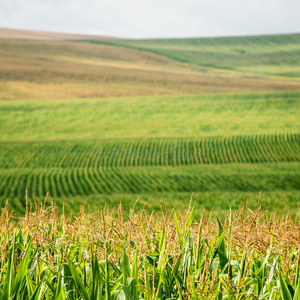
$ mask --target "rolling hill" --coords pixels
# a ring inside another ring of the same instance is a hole
[[[93,42],[115,45],[137,49],[144,50],[171,58],[175,60],[201,66],[242,71],[293,77],[300,77],[300,34],[287,34],[285,35],[249,36],[235,37],[205,38],[171,39],[135,40],[127,40],[95,41]]]
[[[255,63],[248,59],[248,54],[241,54],[232,50],[236,46],[227,46],[219,43],[219,39],[202,49],[199,42],[194,45],[189,39],[177,41],[162,40],[156,41],[133,41],[110,39],[92,41],[82,40],[63,41],[37,40],[35,35],[34,40],[20,40],[0,39],[0,99],[60,99],[135,96],[158,95],[180,95],[206,93],[219,93],[299,90],[300,78],[252,73],[257,71]],[[286,54],[278,58],[278,67],[282,71],[287,72],[287,64],[297,73],[298,63],[297,45],[298,35],[284,41],[279,46],[291,48],[288,59]],[[256,51],[251,55],[261,62],[261,67],[267,70],[272,62],[268,51],[273,49],[272,45],[265,49],[262,38],[255,43],[261,43],[260,47],[253,46],[251,51]],[[222,64],[216,63],[208,63],[203,54],[213,60],[218,51],[224,53],[219,57]],[[230,64],[235,70],[224,69],[224,63]],[[193,55],[188,59],[184,58],[189,50]],[[214,67],[201,66],[201,56],[204,60],[203,65],[213,65]],[[245,42],[245,48],[250,47],[246,37]],[[293,47],[289,45],[294,41],[296,43]],[[243,67],[237,62],[244,63]],[[239,42],[243,45],[243,39]],[[245,72],[244,67],[249,70]]]
[[[113,206],[121,202],[127,208],[139,197],[149,203],[148,208],[160,210],[159,203],[168,198],[170,207],[186,207],[185,201],[195,191],[195,198],[202,207],[219,211],[238,207],[248,194],[248,207],[255,207],[258,195],[262,190],[265,207],[272,211],[288,205],[292,213],[296,213],[296,204],[300,199],[299,164],[300,135],[299,112],[300,103],[299,52],[299,35],[197,39],[136,40],[104,39],[97,37],[58,35],[23,32],[4,38],[3,31],[0,47],[0,202],[3,207],[8,199],[17,213],[24,212],[26,203],[25,196],[26,187],[32,204],[34,199],[44,199],[48,192],[62,209],[78,211],[80,204],[107,205]]]

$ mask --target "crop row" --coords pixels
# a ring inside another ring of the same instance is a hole
[[[103,169],[93,168],[87,169],[82,168],[64,169],[60,168],[50,169],[18,169],[6,170],[0,174],[0,199],[15,199],[14,205],[25,206],[25,189],[28,188],[30,197],[43,198],[48,193],[55,199],[63,197],[82,196],[97,194],[124,193],[182,192],[211,191],[217,190],[224,191],[251,191],[300,190],[300,180],[299,163],[274,163],[276,164],[232,165],[200,166],[156,167],[151,168],[143,167],[136,168],[132,167],[127,168]]]
[[[0,157],[0,169],[20,168],[106,168],[138,166],[167,166],[205,164],[250,163],[283,162],[289,162],[300,161],[300,133],[279,134],[197,138],[181,138],[139,139],[109,142],[104,140],[82,141],[21,142],[2,142],[0,146],[1,150]]]

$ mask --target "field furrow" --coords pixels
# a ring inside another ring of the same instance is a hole
[[[99,194],[124,193],[135,194],[146,192],[191,192],[222,190],[252,192],[261,190],[265,191],[282,190],[300,190],[300,167],[299,163],[268,163],[266,164],[226,164],[204,165],[177,166],[139,167],[115,168],[102,170],[89,168],[79,168],[70,170],[63,168],[55,168],[50,171],[47,169],[35,169],[34,173],[29,170],[31,169],[11,170],[2,171],[1,182],[6,184],[9,188],[4,189],[0,197],[2,200],[7,199],[19,199],[19,201],[24,201],[26,186],[30,197],[44,198],[46,195],[46,190],[55,199],[76,196],[85,196]],[[37,185],[40,185],[37,191]]]

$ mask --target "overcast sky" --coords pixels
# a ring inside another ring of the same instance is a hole
[[[49,31],[56,32],[105,35],[110,36],[134,38],[169,37],[191,37],[214,36],[243,35],[300,32],[300,0],[109,0],[0,0],[0,27]]]

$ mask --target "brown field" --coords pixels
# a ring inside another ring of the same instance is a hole
[[[57,99],[80,98],[156,95],[168,95],[210,93],[277,91],[286,91],[299,90],[300,78],[293,78],[241,72],[203,67],[182,63],[159,55],[143,51],[115,46],[95,44],[79,41],[44,41],[22,40],[2,40],[0,42],[0,99],[4,100],[17,99]]]

